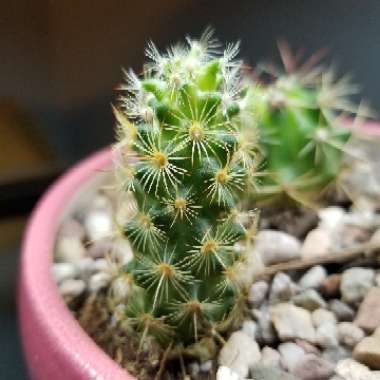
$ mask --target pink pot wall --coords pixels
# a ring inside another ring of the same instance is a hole
[[[66,205],[81,185],[98,171],[108,166],[111,160],[110,150],[106,149],[96,153],[73,168],[50,188],[39,202],[32,215],[27,227],[23,242],[19,284],[19,314],[22,342],[30,376],[34,380],[130,380],[134,379],[103,352],[81,328],[66,306],[59,293],[51,273],[52,255],[58,223]]]

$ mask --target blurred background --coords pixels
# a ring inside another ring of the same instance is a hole
[[[380,110],[380,74],[380,0],[286,0],[237,0],[231,1],[174,0],[146,1],[110,0],[106,1],[66,0],[14,0],[0,2],[0,348],[0,379],[28,379],[25,369],[18,339],[15,306],[16,275],[20,241],[28,214],[43,190],[66,168],[89,153],[110,143],[113,138],[113,117],[109,106],[115,99],[115,88],[122,78],[121,67],[132,67],[139,72],[144,58],[144,47],[148,39],[153,39],[161,49],[187,35],[198,36],[207,25],[212,25],[222,41],[242,40],[242,56],[251,66],[264,59],[278,61],[277,40],[284,37],[294,49],[305,48],[306,57],[321,48],[328,48],[328,61],[336,63],[340,73],[350,72],[361,86],[363,97],[369,100],[375,110]]]

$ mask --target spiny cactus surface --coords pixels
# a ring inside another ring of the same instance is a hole
[[[341,116],[351,116],[357,113],[357,107],[349,100],[349,96],[357,92],[357,87],[351,84],[348,76],[336,81],[333,71],[324,71],[319,68],[309,69],[309,65],[305,64],[298,70],[292,70],[284,74],[275,75],[274,80],[266,85],[255,83],[251,85],[250,94],[253,108],[258,118],[263,150],[263,164],[262,168],[266,173],[262,179],[259,197],[284,201],[283,196],[311,206],[324,188],[333,181],[337,179],[342,169],[343,157],[347,153],[346,144],[352,134]],[[286,67],[293,67],[287,47],[283,47],[282,51]]]
[[[237,300],[241,295],[241,287],[237,275],[238,267],[245,260],[244,250],[235,249],[238,241],[249,242],[255,226],[256,214],[246,209],[244,201],[251,171],[256,167],[257,145],[253,115],[247,110],[246,91],[241,82],[241,62],[236,60],[239,44],[229,44],[222,53],[218,53],[219,45],[208,29],[199,40],[187,39],[187,45],[177,45],[162,53],[150,42],[146,51],[151,63],[146,64],[140,78],[133,71],[126,72],[126,83],[121,89],[125,91],[115,112],[119,127],[118,141],[114,148],[116,173],[119,186],[123,192],[133,192],[137,207],[135,216],[121,227],[134,248],[134,259],[125,269],[131,281],[132,292],[129,297],[125,311],[128,323],[144,337],[153,336],[159,343],[190,344],[221,329],[236,313]]]

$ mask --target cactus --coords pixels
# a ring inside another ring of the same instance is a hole
[[[342,170],[345,153],[349,153],[346,145],[352,133],[343,123],[343,115],[352,115],[358,113],[357,107],[347,97],[357,92],[357,87],[351,84],[348,76],[336,80],[333,70],[325,71],[319,68],[309,69],[310,65],[306,63],[297,70],[292,69],[294,65],[288,47],[284,44],[280,47],[285,67],[291,69],[284,74],[276,74],[271,84],[263,85],[255,82],[250,89],[251,106],[258,118],[264,160],[262,168],[266,173],[255,197],[273,202],[277,201],[292,200],[310,206],[314,205],[323,190],[337,179]]]
[[[141,78],[132,71],[126,72],[126,84],[120,88],[124,93],[115,112],[118,125],[118,140],[114,148],[116,178],[121,192],[133,192],[136,205],[135,216],[121,227],[123,233],[131,242],[135,257],[124,269],[131,283],[131,292],[125,309],[126,323],[140,334],[141,342],[152,337],[161,344],[189,345],[205,337],[214,335],[240,314],[238,298],[242,296],[242,287],[237,275],[239,266],[245,259],[245,249],[235,249],[238,242],[249,244],[256,224],[256,213],[247,208],[244,195],[249,184],[249,175],[257,165],[256,160],[258,150],[254,119],[247,107],[246,90],[241,81],[241,62],[236,59],[240,44],[228,44],[222,54],[217,53],[219,45],[208,28],[199,40],[187,39],[187,45],[177,45],[162,53],[150,42],[145,52],[151,62],[145,65]]]

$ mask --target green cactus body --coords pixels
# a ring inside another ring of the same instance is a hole
[[[189,344],[210,335],[232,317],[237,298],[241,296],[241,289],[237,277],[237,268],[245,259],[244,253],[235,249],[236,243],[242,240],[248,242],[256,220],[255,213],[245,210],[244,195],[248,185],[248,175],[253,169],[257,151],[255,135],[251,133],[254,127],[253,117],[246,109],[246,92],[240,81],[240,62],[233,60],[238,52],[238,44],[229,44],[222,55],[216,53],[217,43],[207,30],[199,41],[188,39],[188,46],[177,45],[162,55],[153,44],[148,45],[147,54],[152,62],[145,66],[142,79],[130,71],[126,74],[127,82],[123,88],[127,94],[121,98],[119,110],[115,110],[119,126],[119,138],[114,150],[116,173],[121,190],[133,192],[137,207],[135,216],[121,228],[134,248],[134,259],[125,269],[134,284],[125,311],[128,323],[144,336],[154,336],[159,343]],[[253,141],[240,138],[247,130]]]
[[[251,104],[259,119],[259,128],[261,136],[264,160],[262,169],[267,173],[262,179],[262,185],[257,196],[273,200],[279,196],[283,196],[308,205],[312,203],[326,186],[337,178],[342,168],[345,145],[351,134],[350,130],[344,126],[340,118],[342,110],[354,114],[354,108],[344,96],[349,94],[354,87],[348,85],[346,78],[336,82],[333,81],[332,74],[328,72],[319,75],[311,81],[305,81],[302,75],[292,74],[281,75],[274,83],[266,86],[252,85],[250,90]]]

